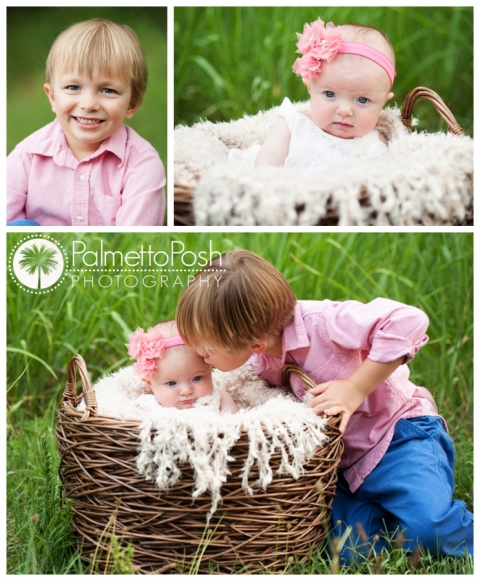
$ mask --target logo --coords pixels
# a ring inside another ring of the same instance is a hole
[[[19,287],[28,292],[35,294],[45,294],[57,288],[63,281],[67,272],[68,260],[67,254],[59,242],[49,236],[36,234],[22,239],[11,251],[8,262],[8,270],[13,279]]]
[[[213,276],[213,281],[207,277],[203,284],[218,284],[224,271],[221,267],[221,253],[215,250],[210,239],[205,250],[189,251],[182,242],[176,240],[168,241],[159,248],[155,245],[143,243],[132,248],[130,244],[131,238],[126,236],[124,244],[109,244],[115,247],[110,250],[108,243],[102,239],[92,238],[88,246],[83,240],[68,240],[69,255],[58,240],[49,235],[33,234],[22,238],[8,254],[8,271],[15,284],[24,291],[33,294],[46,294],[58,288],[67,277],[71,287],[112,289],[122,287],[127,289],[160,287],[165,288],[183,288],[191,283],[198,272],[207,265],[212,265],[216,261],[214,268],[209,268],[209,276]]]

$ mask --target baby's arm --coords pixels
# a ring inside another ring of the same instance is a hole
[[[234,413],[238,412],[239,408],[238,407],[229,393],[222,389],[219,389],[221,398],[220,405],[220,412]]]
[[[271,128],[268,133],[265,141],[258,152],[255,162],[255,166],[269,165],[272,166],[279,167],[283,166],[288,153],[291,135],[286,119],[280,116],[276,123]]]
[[[339,429],[343,434],[351,416],[364,400],[369,395],[405,361],[405,355],[394,361],[387,363],[374,362],[367,358],[362,363],[349,378],[342,380],[332,380],[315,386],[310,391],[315,397],[309,404],[317,414],[325,413],[327,415],[342,415]]]
[[[125,173],[122,196],[122,204],[116,215],[115,226],[130,226],[134,225],[151,226],[163,225],[165,209],[165,195],[164,191],[165,181],[165,175],[163,165],[156,151],[152,149],[144,152],[127,169]]]

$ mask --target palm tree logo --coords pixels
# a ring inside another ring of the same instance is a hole
[[[25,248],[20,251],[22,257],[18,263],[20,268],[25,270],[30,275],[37,274],[37,284],[36,288],[39,290],[42,288],[41,281],[42,274],[47,275],[51,274],[58,267],[59,263],[54,257],[59,254],[55,249],[47,247],[45,243],[39,244],[33,242],[30,247]]]
[[[58,287],[65,278],[68,266],[68,258],[64,248],[58,241],[48,235],[38,235],[24,238],[17,244],[10,254],[9,263],[9,272],[19,287],[35,294],[49,292]]]

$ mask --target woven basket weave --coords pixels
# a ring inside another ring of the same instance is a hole
[[[230,452],[236,460],[228,464],[232,474],[222,488],[223,503],[211,518],[207,529],[206,517],[211,505],[211,497],[205,494],[192,502],[191,494],[194,483],[193,470],[187,465],[182,466],[182,478],[178,486],[160,493],[151,482],[137,475],[135,461],[139,444],[139,422],[119,420],[98,416],[94,389],[89,380],[86,364],[80,355],[75,355],[70,362],[66,386],[58,416],[56,439],[60,457],[60,472],[64,497],[71,499],[75,531],[82,542],[82,556],[88,561],[94,560],[98,572],[108,572],[108,563],[111,558],[112,537],[119,539],[123,546],[131,545],[134,550],[133,562],[137,571],[143,573],[212,573],[255,573],[278,570],[294,559],[306,562],[311,551],[319,546],[325,537],[337,478],[336,469],[344,446],[338,430],[339,417],[330,418],[324,430],[329,440],[304,467],[304,474],[296,481],[289,477],[275,475],[267,490],[248,495],[241,489],[241,473],[248,454],[249,440],[244,433]],[[292,365],[284,369],[284,381],[288,382],[289,373],[297,373],[310,387],[313,383],[302,371]],[[281,460],[277,453],[271,457],[270,464],[274,473]],[[81,378],[83,394],[77,396],[76,383],[77,370]],[[75,409],[82,396],[86,402],[85,412]]]
[[[439,114],[446,123],[448,132],[458,135],[465,135],[462,127],[457,123],[455,118],[450,110],[438,94],[428,88],[423,87],[419,87],[412,90],[406,97],[401,113],[402,122],[406,128],[410,128],[413,121],[412,113],[415,102],[421,98],[425,99],[432,103]],[[187,186],[180,184],[174,184],[174,224],[181,226],[195,226],[195,218],[193,210],[193,199],[195,187]],[[338,214],[336,209],[327,205],[325,216],[318,225],[327,226],[334,226],[338,224]],[[359,192],[359,199],[360,203],[365,202],[369,195],[366,188],[362,187]],[[464,225],[473,225],[473,214],[467,216]]]

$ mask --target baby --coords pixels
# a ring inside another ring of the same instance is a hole
[[[383,32],[371,27],[355,24],[345,24],[335,27],[332,22],[326,25],[319,19],[311,24],[305,25],[303,34],[298,34],[298,51],[302,56],[294,62],[293,71],[301,77],[310,95],[310,111],[301,114],[286,97],[279,110],[280,116],[269,132],[256,157],[255,165],[283,166],[321,172],[357,159],[378,157],[387,151],[385,137],[375,128],[383,107],[393,96],[391,89],[395,75],[395,59],[392,45]]]
[[[179,335],[174,320],[159,324],[145,332],[139,328],[129,336],[128,353],[137,360],[134,369],[149,386],[152,394],[146,394],[137,398],[137,405],[146,410],[153,410],[159,406],[174,407],[180,410],[197,409],[201,408],[210,411],[236,413],[238,408],[230,395],[226,391],[214,388],[211,367],[192,349],[187,347]]]
[[[76,226],[103,226],[162,225],[165,211],[165,177],[163,165],[155,149],[123,122],[132,118],[142,103],[147,83],[147,65],[143,50],[135,33],[127,26],[100,19],[96,19],[72,25],[55,40],[47,59],[45,91],[57,119],[20,142],[7,158],[7,225]]]

